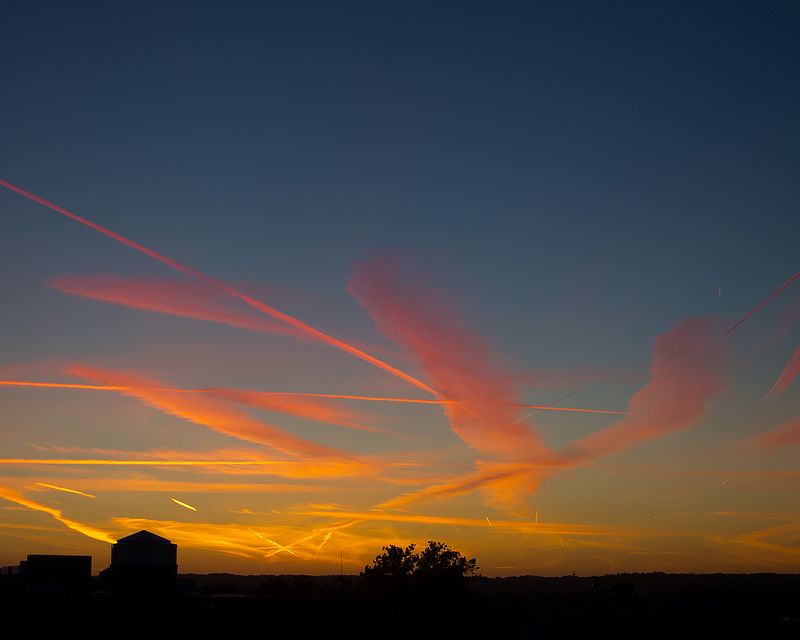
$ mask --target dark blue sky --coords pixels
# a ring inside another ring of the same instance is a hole
[[[597,340],[624,341],[643,356],[653,335],[682,315],[722,311],[736,315],[796,270],[800,152],[799,11],[795,3],[349,3],[17,3],[6,3],[0,31],[2,78],[0,172],[9,180],[221,277],[331,294],[329,315],[319,314],[317,322],[350,334],[370,327],[342,292],[352,262],[388,249],[406,254],[465,305],[478,327],[527,358],[594,362],[605,357],[592,349]],[[145,261],[6,192],[0,198],[6,234],[2,244],[5,295],[25,300],[31,281],[63,272],[161,273]],[[559,354],[542,355],[559,331]],[[30,302],[33,311],[49,308],[45,298]],[[719,283],[726,293],[722,308],[714,296]]]

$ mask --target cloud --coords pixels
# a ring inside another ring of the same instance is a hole
[[[48,285],[64,293],[127,307],[164,314],[208,321],[257,332],[276,335],[290,335],[297,338],[306,336],[283,323],[269,320],[260,315],[254,315],[244,308],[240,308],[231,297],[204,282],[161,279],[144,279],[103,276],[70,276],[50,279]]]
[[[770,448],[783,446],[800,444],[800,418],[793,418],[775,429],[752,438],[747,443],[757,447]]]
[[[223,400],[199,394],[177,392],[169,389],[159,381],[116,370],[94,368],[81,365],[74,365],[68,370],[72,374],[102,384],[121,387],[120,394],[135,398],[151,407],[194,424],[205,426],[219,433],[270,448],[300,459],[332,462],[337,466],[349,467],[352,473],[364,473],[371,470],[371,466],[344,452],[317,444],[293,435],[256,419],[240,411]]]
[[[565,464],[576,464],[592,458],[625,450],[643,442],[694,426],[704,415],[711,400],[725,389],[723,377],[725,360],[717,322],[702,318],[681,320],[673,329],[655,338],[650,381],[630,399],[628,416],[608,427],[590,434],[569,445],[559,453],[558,458]]]
[[[83,217],[8,182],[0,178],[0,185],[38,204],[69,218],[165,265],[172,269],[242,302],[251,308],[305,335],[311,339],[330,345],[370,364],[435,396],[438,392],[424,382],[351,344],[323,332],[295,317],[281,311],[249,295],[224,282],[216,279],[168,257]]]
[[[371,465],[335,458],[297,460],[287,459],[276,456],[265,458],[262,452],[251,450],[221,450],[205,451],[169,450],[160,449],[142,452],[68,447],[36,447],[41,450],[77,454],[86,454],[103,457],[15,458],[0,458],[0,466],[85,467],[112,467],[149,468],[201,472],[211,474],[240,475],[260,475],[281,477],[291,479],[307,479],[358,476],[369,473],[375,479]]]
[[[500,468],[496,466],[484,468],[477,472],[457,477],[416,491],[408,492],[379,504],[374,508],[379,509],[392,509],[402,507],[421,500],[431,498],[444,498],[467,494],[496,482],[502,481],[518,475],[527,468],[520,465],[506,465]]]
[[[453,432],[472,448],[484,456],[511,461],[536,458],[546,450],[540,438],[529,428],[520,424],[520,401],[513,374],[501,370],[494,362],[488,345],[479,337],[465,328],[448,302],[441,296],[430,291],[420,281],[412,282],[402,277],[396,264],[388,259],[377,259],[356,265],[349,281],[348,291],[365,308],[381,332],[396,343],[409,349],[421,364],[442,399],[450,401],[443,406]]]
[[[364,423],[377,420],[376,416],[348,409],[333,399],[297,395],[223,388],[209,388],[202,391],[208,395],[237,403],[290,415],[317,422],[386,435],[398,435]]]
[[[65,518],[60,510],[49,507],[28,499],[17,492],[11,489],[4,487],[0,487],[0,498],[13,502],[29,509],[46,513],[70,529],[93,539],[112,544],[116,542],[109,534],[100,530],[80,522],[71,519]]]
[[[717,323],[708,319],[687,319],[655,339],[650,381],[631,398],[627,415],[616,423],[578,440],[558,452],[542,456],[538,462],[532,459],[515,463],[514,459],[477,461],[480,471],[399,496],[378,506],[385,508],[393,508],[423,499],[448,497],[480,490],[491,505],[510,513],[522,513],[525,509],[525,497],[533,493],[543,478],[561,467],[582,465],[594,458],[624,450],[646,441],[695,425],[703,416],[711,399],[723,390],[724,357]]]

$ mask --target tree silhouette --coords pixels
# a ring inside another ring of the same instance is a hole
[[[451,549],[443,542],[429,541],[427,546],[421,553],[415,553],[415,545],[411,544],[404,549],[395,545],[381,547],[384,553],[377,555],[371,566],[367,565],[360,574],[367,589],[387,594],[408,591],[412,586],[424,591],[454,592],[463,588],[469,576],[473,575],[477,569],[476,558],[468,559],[459,552]]]
[[[364,583],[369,589],[388,592],[398,592],[408,589],[412,584],[417,561],[417,557],[414,553],[415,545],[411,544],[404,549],[396,545],[382,546],[383,553],[378,555],[373,562],[372,566],[367,565],[361,573]]]
[[[428,590],[441,589],[450,591],[462,588],[466,582],[467,577],[473,575],[478,567],[475,558],[469,559],[463,556],[457,551],[450,549],[445,543],[429,541],[427,547],[418,555],[414,573],[415,582],[418,587]]]

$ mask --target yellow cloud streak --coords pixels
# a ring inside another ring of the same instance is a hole
[[[114,523],[123,528],[136,530],[143,528],[160,533],[182,546],[215,551],[251,558],[266,560],[286,551],[302,560],[310,560],[318,556],[318,545],[312,543],[300,548],[304,543],[308,543],[318,535],[352,526],[355,522],[337,523],[316,529],[290,544],[281,545],[250,528],[228,524],[185,522],[127,518],[115,518]],[[298,527],[274,526],[269,532],[270,536],[288,535],[297,531]],[[350,538],[349,547],[367,544],[358,536]],[[369,546],[379,545],[380,541],[369,539]],[[259,544],[253,534],[268,544]]]
[[[266,482],[256,483],[196,482],[149,479],[136,477],[121,477],[123,478],[81,479],[69,478],[64,480],[79,488],[86,489],[91,488],[99,493],[119,492],[126,493],[135,493],[139,492],[184,493],[295,493],[308,492],[316,494],[331,490],[331,487],[320,484],[305,484],[271,483]],[[0,476],[0,482],[13,483],[21,478],[10,476]],[[49,478],[55,481],[61,481],[60,478]],[[101,486],[97,489],[93,489],[97,484]]]
[[[206,460],[198,459],[186,460],[164,459],[127,460],[121,459],[86,459],[8,458],[0,459],[0,465],[39,465],[70,466],[133,466],[213,468],[224,473],[236,473],[235,468],[240,467],[247,469],[249,474],[253,468],[259,473],[290,478],[319,478],[348,477],[365,474],[370,468],[357,462],[352,463],[347,460],[301,460],[297,461],[283,460]],[[258,470],[260,466],[264,470]]]
[[[260,466],[301,464],[297,462],[285,461],[257,460],[145,460],[119,460],[97,459],[35,459],[13,458],[0,459],[0,464],[13,465],[86,465],[90,466],[97,465],[126,466]]]
[[[32,510],[46,513],[72,530],[82,534],[90,538],[111,544],[117,542],[103,531],[73,520],[65,518],[60,510],[43,505],[28,499],[14,491],[4,487],[0,487],[0,497],[14,503]]]

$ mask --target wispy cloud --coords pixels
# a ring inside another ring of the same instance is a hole
[[[488,345],[478,336],[466,329],[442,295],[433,293],[423,283],[403,276],[396,262],[383,258],[357,264],[349,281],[348,290],[372,317],[380,331],[396,343],[409,349],[418,360],[443,399],[451,401],[443,406],[453,432],[481,455],[509,460],[532,459],[547,450],[535,432],[519,423],[519,396],[513,375],[504,371],[495,363]]]
[[[32,510],[46,513],[70,529],[93,539],[113,544],[115,541],[110,535],[105,532],[86,524],[64,517],[60,510],[44,505],[24,497],[24,496],[13,490],[5,487],[0,487],[0,498],[1,498]]]
[[[558,455],[563,462],[572,464],[624,450],[643,442],[696,425],[704,415],[711,400],[725,388],[723,375],[725,359],[716,321],[701,318],[684,320],[655,340],[650,381],[629,401],[629,415],[609,427],[592,433],[567,446]]]
[[[4,180],[0,179],[0,185],[23,197],[63,215],[163,264],[184,275],[190,277],[242,302],[251,308],[305,335],[311,339],[327,344],[366,362],[434,396],[438,395],[436,390],[417,378],[345,341],[336,338],[235,288],[227,283],[218,280],[129,239],[88,219],[78,215]]]
[[[349,465],[354,473],[364,473],[370,469],[369,465],[346,453],[305,440],[256,419],[240,411],[221,399],[194,394],[179,393],[169,390],[159,381],[116,370],[94,368],[81,365],[73,365],[69,370],[71,374],[99,383],[122,387],[121,394],[136,398],[145,404],[168,414],[195,424],[202,425],[222,434],[271,448],[294,457],[335,460],[341,464]]]
[[[295,416],[317,422],[386,435],[397,435],[375,426],[371,426],[367,423],[377,421],[377,417],[366,413],[354,411],[339,404],[333,399],[261,392],[226,388],[210,388],[203,391],[208,395],[241,404],[267,410]]]
[[[48,283],[51,287],[68,294],[141,310],[217,323],[261,333],[307,338],[304,334],[278,321],[272,321],[241,308],[231,297],[204,282],[160,279],[123,278],[110,276],[63,276],[49,279]]]
[[[754,446],[768,448],[783,446],[800,444],[800,418],[793,418],[772,430],[749,439],[746,443]]]

